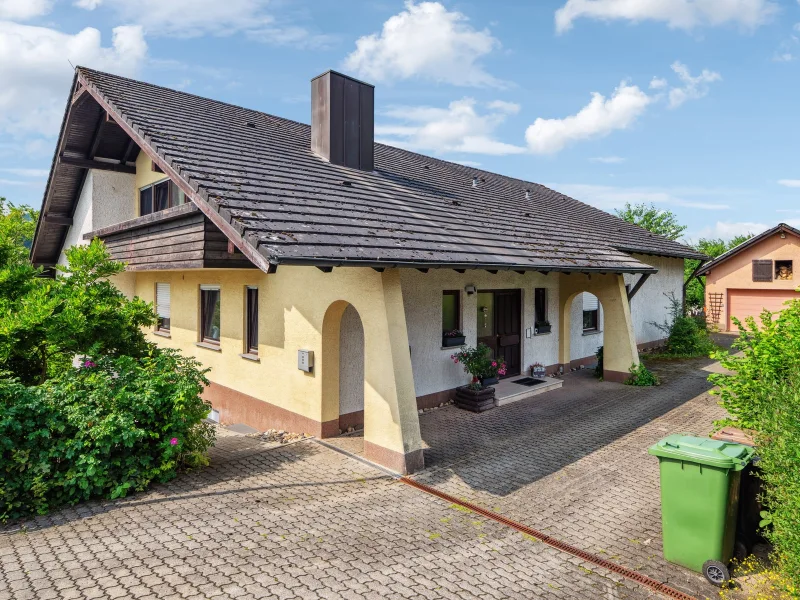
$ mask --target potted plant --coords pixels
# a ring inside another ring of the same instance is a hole
[[[530,373],[532,377],[538,378],[542,378],[546,376],[546,371],[544,365],[538,362],[534,362],[530,367]]]
[[[455,329],[455,330],[443,332],[442,343],[442,347],[449,347],[460,346],[465,344],[465,336],[462,330]]]
[[[468,347],[451,356],[454,363],[462,365],[464,369],[471,377],[470,384],[457,388],[455,401],[457,406],[475,412],[482,412],[494,407],[494,399],[495,390],[491,386],[492,382],[497,383],[497,375],[504,375],[506,371],[505,362],[501,359],[494,359],[490,357],[490,348],[481,342],[476,348]]]
[[[539,335],[546,334],[551,332],[551,325],[548,321],[535,322],[534,333],[535,335]]]

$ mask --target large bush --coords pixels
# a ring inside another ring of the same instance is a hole
[[[68,266],[58,267],[59,277],[49,279],[29,262],[28,247],[34,233],[36,212],[26,207],[9,207],[0,197],[0,521],[95,497],[118,497],[174,476],[180,467],[202,464],[213,437],[213,429],[203,421],[210,408],[199,396],[207,382],[197,362],[174,351],[160,349],[147,341],[142,328],[156,323],[152,306],[137,298],[129,300],[110,281],[124,270],[124,264],[113,261],[100,241],[66,250]],[[72,366],[75,359],[81,359],[83,367]]]
[[[690,357],[707,356],[716,349],[705,328],[697,318],[685,316],[682,303],[673,293],[665,294],[668,301],[668,318],[662,323],[650,322],[666,335],[666,346],[664,356],[686,358]]]
[[[66,251],[69,266],[59,267],[60,275],[54,279],[44,278],[26,261],[21,261],[17,255],[9,254],[5,263],[0,252],[0,370],[8,371],[26,384],[40,383],[69,367],[76,355],[144,356],[149,347],[141,328],[156,323],[152,307],[140,299],[129,300],[108,279],[124,271],[124,264],[111,259],[103,243],[96,239],[90,245],[73,247]]]
[[[145,356],[137,358],[127,356],[98,358],[96,363],[88,360],[79,368],[72,368],[38,386],[25,386],[16,379],[0,378],[0,521],[96,497],[116,498],[143,489],[152,482],[162,482],[174,477],[181,466],[196,466],[204,462],[205,453],[213,441],[213,428],[203,420],[211,408],[199,396],[207,382],[195,360],[184,357],[175,351],[152,348]]]
[[[764,498],[771,523],[765,532],[775,548],[773,559],[791,588],[800,591],[800,301],[793,301],[777,316],[765,311],[757,322],[751,317],[743,324],[736,320],[740,334],[733,347],[741,353],[737,355],[720,352],[715,355],[731,373],[712,374],[709,379],[720,387],[716,392],[731,417],[717,423],[718,426],[733,425],[751,432],[755,439],[765,486]]]

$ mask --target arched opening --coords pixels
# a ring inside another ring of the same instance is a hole
[[[638,355],[624,280],[620,274],[600,274],[579,278],[562,276],[560,288],[559,361],[565,370],[582,364],[587,365],[596,362],[594,354],[599,347],[603,346],[603,377],[605,381],[623,382],[628,378],[630,366],[639,364]]]
[[[339,394],[339,430],[344,431],[363,428],[364,419],[364,332],[361,319],[357,311],[352,305],[348,305],[342,315],[340,330]]]
[[[595,362],[594,357],[599,347],[603,345],[603,307],[598,297],[587,291],[575,294],[570,307],[571,324],[570,333],[570,362],[572,367],[587,366]]]
[[[351,427],[358,429],[364,426],[365,368],[364,328],[359,314],[355,307],[344,301],[335,301],[327,310],[323,321],[322,342],[322,352],[318,360],[322,383],[321,411],[322,437],[331,437]]]

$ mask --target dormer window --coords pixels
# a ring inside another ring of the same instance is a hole
[[[141,188],[139,193],[140,209],[140,216],[163,210],[184,204],[186,200],[184,192],[175,184],[170,180],[167,179]]]

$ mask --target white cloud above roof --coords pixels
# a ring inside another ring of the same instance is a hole
[[[606,136],[614,131],[630,128],[654,100],[638,87],[623,81],[608,98],[594,91],[590,102],[575,114],[564,118],[538,118],[526,130],[525,137],[530,151],[537,154],[553,154],[559,152],[568,145],[578,141]]]
[[[800,188],[800,179],[782,179],[778,181],[778,184],[785,187],[794,188]]]
[[[651,21],[665,22],[670,28],[691,29],[701,26],[714,26],[733,24],[749,29],[762,25],[778,12],[778,4],[771,0],[568,0],[555,14],[556,31],[562,33],[572,28],[576,20],[584,18],[606,21],[623,20],[634,22]]]
[[[479,104],[475,99],[466,97],[452,102],[445,108],[422,106],[394,106],[383,112],[381,116],[391,119],[391,123],[379,122],[375,128],[376,138],[384,143],[416,151],[427,151],[439,154],[451,152],[496,155],[518,154],[526,152],[526,148],[502,142],[495,138],[495,131],[506,119],[509,114],[513,114],[520,109],[516,104],[500,101],[486,103],[484,112],[478,110]]]
[[[371,82],[381,82],[402,79],[416,78],[462,86],[493,87],[505,87],[505,83],[490,75],[478,61],[500,47],[500,42],[486,29],[478,30],[469,24],[469,20],[463,13],[449,10],[439,2],[418,2],[408,0],[403,11],[389,18],[383,25],[381,32],[363,36],[356,41],[356,49],[344,60],[344,68]]]
[[[0,79],[3,83],[0,93],[0,130],[17,135],[29,133],[51,135],[56,134],[63,115],[66,98],[73,75],[70,63],[95,68],[129,76],[135,76],[147,56],[147,47],[141,27],[134,25],[114,27],[111,47],[103,47],[100,30],[89,27],[71,35],[51,28],[31,26],[0,20]]]

